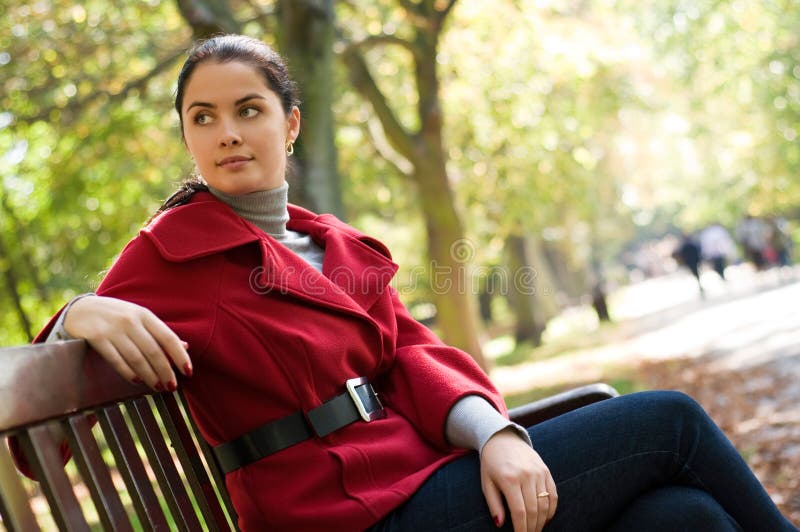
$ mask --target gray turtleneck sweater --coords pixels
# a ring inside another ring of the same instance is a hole
[[[292,231],[285,228],[289,218],[288,207],[288,185],[285,181],[280,187],[239,196],[230,195],[216,189],[209,187],[210,192],[221,201],[230,206],[236,213],[256,226],[295,253],[321,273],[324,254],[324,250],[306,234]],[[458,447],[480,451],[491,436],[504,429],[511,428],[530,445],[531,441],[527,432],[524,428],[507,420],[485,399],[475,394],[463,398],[455,404],[448,415],[446,426],[446,435],[451,444]],[[58,319],[46,341],[62,340],[71,338],[63,328],[64,319],[72,304],[79,299],[92,294],[82,294],[70,301]]]
[[[288,207],[288,183],[284,182],[282,186],[273,189],[260,191],[238,196],[230,195],[209,186],[210,192],[217,198],[230,206],[236,213],[256,226],[305,260],[313,267],[321,272],[324,250],[315,243],[307,234],[292,231],[285,228],[289,218]]]

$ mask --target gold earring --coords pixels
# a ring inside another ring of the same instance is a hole
[[[292,141],[290,141],[287,143],[286,150],[287,156],[289,156],[293,155],[294,151],[294,146]]]

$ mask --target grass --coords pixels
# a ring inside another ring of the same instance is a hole
[[[569,382],[571,383],[560,384],[555,386],[535,388],[522,393],[507,395],[505,398],[508,408],[512,408],[526,404],[530,402],[545,398],[570,389],[587,384],[592,384],[587,382]],[[620,395],[623,395],[647,389],[643,383],[634,372],[628,369],[618,368],[615,370],[604,371],[605,378],[601,379],[606,383],[615,388]]]

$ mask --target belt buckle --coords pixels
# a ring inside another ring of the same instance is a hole
[[[359,377],[350,379],[345,382],[347,391],[353,401],[360,416],[366,422],[368,422],[385,417],[386,413],[374,390],[366,377]],[[375,400],[380,407],[369,412],[362,398],[358,393],[356,389],[362,386],[368,386]]]

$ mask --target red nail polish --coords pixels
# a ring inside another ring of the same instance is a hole
[[[192,377],[193,373],[193,368],[191,364],[187,362],[184,366],[183,368],[185,376],[190,377]]]
[[[135,384],[142,384],[143,381],[138,377],[135,377],[130,380]]]
[[[500,528],[501,526],[501,521],[499,516],[494,516],[494,522],[496,526],[496,527]]]
[[[184,348],[188,350],[189,349],[189,345],[188,342],[183,341],[182,343],[184,347]]]
[[[174,381],[172,380],[167,383],[167,389],[171,392],[173,392],[177,390],[177,383]]]
[[[154,389],[160,392],[164,391],[164,387],[163,387],[162,383],[159,382],[154,385]]]

